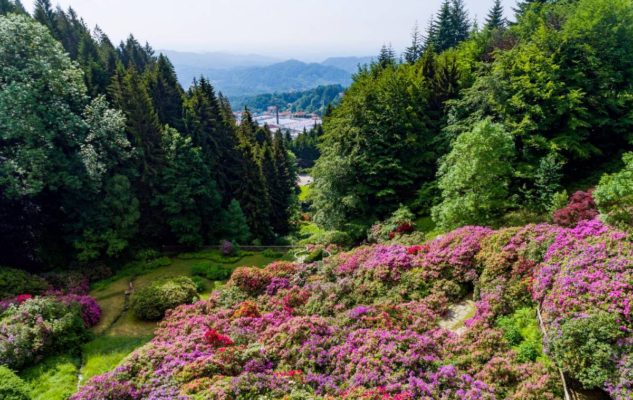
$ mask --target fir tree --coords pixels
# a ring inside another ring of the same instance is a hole
[[[490,30],[495,29],[500,29],[505,27],[506,22],[503,16],[503,7],[500,0],[495,0],[494,4],[491,10],[490,10],[486,19],[485,27]]]
[[[238,201],[234,199],[232,199],[223,215],[222,232],[223,238],[242,244],[248,243],[251,237],[250,229],[249,228],[246,217]]]
[[[392,66],[395,66],[397,63],[395,53],[391,45],[387,46],[388,45],[383,45],[379,54],[377,62],[378,67],[382,69]]]
[[[433,15],[431,15],[427,28],[425,38],[424,48],[426,49],[429,47],[436,46],[437,34],[437,28],[435,20]]]
[[[424,48],[423,38],[419,31],[417,22],[413,30],[411,38],[411,45],[405,50],[404,57],[405,61],[410,64],[414,64],[421,56]]]
[[[438,14],[437,19],[434,24],[435,30],[434,38],[432,42],[437,51],[441,53],[441,52],[455,45],[455,40],[453,28],[454,26],[453,22],[451,5],[449,0],[444,0],[444,1]]]
[[[121,60],[126,67],[132,65],[140,72],[144,72],[148,65],[154,62],[153,50],[148,45],[142,46],[133,35],[130,35],[124,44],[122,41],[119,46],[119,54]]]
[[[157,115],[162,124],[167,124],[174,128],[180,132],[184,132],[183,111],[183,91],[179,83],[173,65],[162,53],[149,74],[148,83],[149,89]]]
[[[236,196],[247,218],[252,235],[256,238],[264,242],[268,242],[272,240],[272,231],[269,223],[270,219],[270,200],[267,188],[267,183],[262,170],[262,165],[259,159],[259,150],[255,138],[257,127],[249,111],[245,108],[237,133],[240,155],[243,162],[242,178]]]
[[[50,0],[36,0],[34,9],[33,18],[37,21],[49,28],[53,36],[57,37],[56,33],[55,14],[51,4]]]
[[[517,1],[517,5],[513,10],[518,20],[518,18],[519,18],[524,14],[533,6],[537,6],[545,3],[545,0],[522,0],[518,2]]]
[[[453,37],[454,43],[451,47],[452,47],[469,38],[470,31],[471,27],[469,20],[468,13],[465,7],[463,0],[452,0],[451,7],[451,18],[453,29],[454,39]]]
[[[0,15],[6,15],[10,13],[25,14],[27,13],[25,9],[20,0],[0,0]]]

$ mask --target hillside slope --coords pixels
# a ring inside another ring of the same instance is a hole
[[[235,271],[229,284],[206,301],[176,309],[161,324],[153,341],[130,356],[117,370],[92,380],[72,399],[116,398],[180,398],[187,399],[264,398],[331,399],[562,399],[562,386],[555,362],[563,365],[567,378],[582,385],[607,390],[614,399],[628,399],[632,395],[630,350],[632,321],[630,306],[633,296],[633,246],[626,236],[596,221],[583,221],[573,230],[545,224],[498,230],[466,226],[420,246],[386,245],[365,246],[313,264],[273,263],[264,269],[244,268]],[[437,326],[452,305],[464,300],[474,289],[476,312],[457,333]],[[535,308],[541,308],[549,353],[544,354]]]

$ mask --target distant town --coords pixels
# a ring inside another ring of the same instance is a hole
[[[308,113],[300,111],[295,112],[287,111],[280,112],[276,106],[270,106],[265,112],[259,113],[253,113],[253,118],[258,125],[262,126],[267,125],[274,132],[281,130],[284,132],[289,132],[293,138],[305,130],[309,130],[315,126],[322,124],[322,119],[317,113]],[[235,112],[234,114],[238,123],[241,121],[241,112]]]

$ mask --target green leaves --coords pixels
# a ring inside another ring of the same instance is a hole
[[[512,160],[515,154],[514,143],[512,138],[501,125],[493,123],[489,120],[483,120],[475,125],[472,131],[461,134],[453,144],[451,152],[442,159],[438,173],[438,185],[442,195],[442,202],[433,209],[433,220],[446,231],[464,225],[492,225],[508,205],[508,191],[510,179],[512,175]]]

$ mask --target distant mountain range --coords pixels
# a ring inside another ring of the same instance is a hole
[[[368,57],[335,57],[329,58],[322,62],[323,65],[335,67],[346,71],[350,73],[354,73],[357,72],[359,66],[371,63],[374,57],[366,56]]]
[[[352,79],[352,75],[357,69],[359,64],[363,64],[371,61],[371,57],[343,57],[329,58],[322,63],[308,63],[296,60],[281,61],[271,57],[256,55],[238,55],[218,52],[212,53],[192,53],[167,50],[159,50],[164,54],[169,57],[174,66],[180,82],[186,88],[190,86],[194,78],[205,76],[213,83],[216,89],[230,98],[272,93],[303,91],[322,86],[333,85],[350,86]]]
[[[316,113],[322,115],[329,104],[335,103],[341,98],[344,88],[340,85],[330,85],[328,86],[320,86],[316,88],[305,91],[299,91],[283,93],[263,94],[252,96],[238,96],[231,98],[231,105],[235,111],[242,111],[246,106],[250,110],[256,113],[260,113],[266,111],[268,107],[274,106],[278,107],[279,111],[292,111],[290,112],[302,111],[308,113]]]

